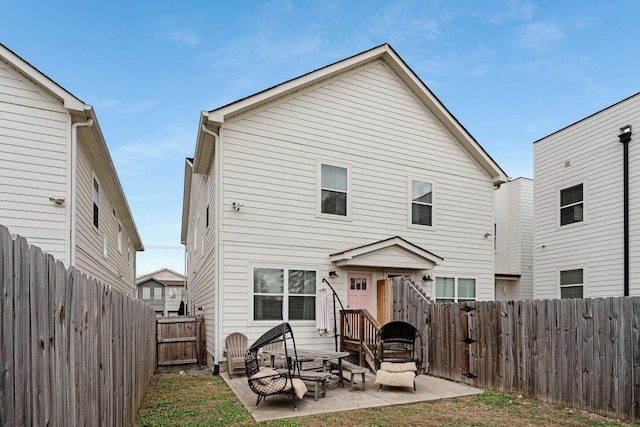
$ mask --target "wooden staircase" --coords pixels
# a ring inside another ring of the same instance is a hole
[[[357,354],[357,364],[360,366],[367,366],[375,372],[374,355],[374,350],[377,343],[377,333],[381,326],[377,320],[366,310],[357,309],[359,310],[340,310],[340,351],[348,351]]]

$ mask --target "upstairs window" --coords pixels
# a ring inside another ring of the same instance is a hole
[[[162,298],[162,288],[154,288],[154,299],[157,300],[161,300]]]
[[[118,250],[121,254],[122,252],[122,226],[119,222],[118,224],[118,231],[117,240]]]
[[[94,227],[99,228],[99,209],[100,193],[99,184],[96,178],[94,176],[93,181],[93,223]]]
[[[575,186],[564,189],[560,191],[560,225],[562,226],[583,221],[584,217],[583,196],[583,183]]]
[[[326,164],[321,164],[321,186],[320,190],[321,206],[321,213],[346,217],[348,214],[348,202],[349,182],[348,169],[344,167],[333,166]]]
[[[427,182],[415,180],[411,180],[411,224],[418,225],[429,226],[433,226],[433,185]]]
[[[571,270],[560,271],[560,298],[583,298],[584,283],[583,276],[583,269],[575,269]]]
[[[143,299],[147,300],[150,299],[150,288],[148,287],[143,287],[142,291],[143,295]]]
[[[449,303],[471,301],[476,301],[476,280],[467,278],[440,277],[436,277],[435,286],[435,298],[437,303]]]

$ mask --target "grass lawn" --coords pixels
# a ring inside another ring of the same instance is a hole
[[[640,427],[640,424],[631,424],[603,417],[580,410],[571,409],[511,395],[489,392],[474,396],[397,406],[381,407],[256,423],[221,377],[209,375],[194,375],[162,374],[154,376],[143,401],[135,423],[136,427],[187,426],[284,426],[290,427],[314,426],[367,426],[372,427],[395,426],[467,426],[471,427],[490,426],[633,426]]]

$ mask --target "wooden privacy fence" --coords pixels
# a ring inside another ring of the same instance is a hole
[[[128,426],[133,424],[137,410],[155,368],[155,313],[148,305],[85,276],[73,268],[66,271],[63,264],[34,246],[30,246],[23,237],[12,238],[6,228],[0,226],[0,426],[81,426],[85,425]]]
[[[428,374],[495,391],[521,394],[556,404],[578,408],[603,415],[632,420],[640,420],[640,297],[512,301],[490,301],[448,304],[433,304],[417,296],[412,290],[394,290],[394,320],[407,320],[417,326],[423,321],[426,325],[424,330],[429,342],[429,361]],[[393,286],[406,288],[404,282]],[[405,301],[395,301],[396,295]]]
[[[206,363],[206,347],[204,339],[204,316],[183,316],[185,317],[163,318],[157,319],[157,363],[158,367],[196,364],[201,365]]]

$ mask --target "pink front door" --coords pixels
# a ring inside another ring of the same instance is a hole
[[[348,275],[348,305],[349,309],[365,309],[370,311],[371,303],[371,281],[372,279],[370,274],[350,273]]]

